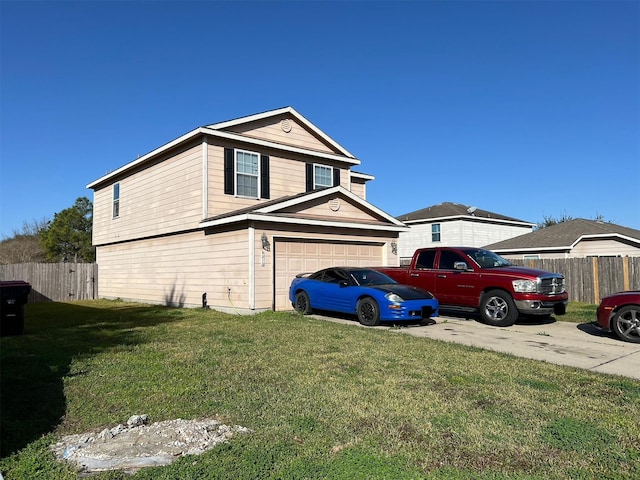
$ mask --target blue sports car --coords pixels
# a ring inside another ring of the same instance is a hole
[[[364,325],[371,326],[379,325],[381,321],[408,321],[428,325],[436,322],[430,318],[438,316],[438,302],[430,292],[416,287],[400,284],[385,274],[368,268],[348,267],[332,267],[310,274],[300,274],[292,281],[289,292],[289,297],[295,310],[302,314],[308,314],[315,310],[323,310],[357,315],[359,322]]]

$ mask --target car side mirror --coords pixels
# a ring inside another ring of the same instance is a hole
[[[339,287],[342,288],[349,286],[348,282],[346,280],[342,280],[340,281],[339,282]]]
[[[457,270],[468,270],[468,266],[466,262],[462,261],[456,261],[458,262],[454,262],[454,269]]]

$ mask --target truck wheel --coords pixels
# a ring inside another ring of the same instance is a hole
[[[299,291],[301,292],[296,293],[295,300],[293,304],[295,311],[303,315],[306,315],[312,313],[312,310],[309,298],[307,293],[303,291]]]
[[[612,329],[620,339],[635,343],[640,343],[640,307],[632,305],[627,305],[619,310],[614,317],[612,321]]]
[[[500,290],[492,290],[483,295],[480,305],[480,314],[484,323],[494,326],[504,327],[513,325],[517,319],[519,314],[512,298],[508,293]]]
[[[363,325],[368,326],[375,326],[379,325],[380,321],[380,313],[379,308],[376,301],[369,297],[366,297],[358,301],[356,309],[359,322]]]

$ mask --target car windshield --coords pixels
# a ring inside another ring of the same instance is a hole
[[[511,266],[510,262],[493,252],[487,250],[481,249],[469,249],[464,252],[472,259],[482,268],[487,268],[502,267]]]
[[[397,283],[392,278],[378,271],[365,269],[354,269],[346,271],[354,280],[356,285],[364,286],[387,285]]]

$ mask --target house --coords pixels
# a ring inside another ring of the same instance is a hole
[[[490,243],[496,242],[531,232],[535,224],[474,207],[450,202],[445,202],[396,217],[400,221],[411,227],[408,231],[401,232],[398,251],[401,258],[411,257],[416,249],[433,246],[455,246],[460,245],[478,247]]]
[[[533,259],[608,256],[640,256],[640,231],[611,223],[584,219],[573,219],[539,229],[530,233],[484,246],[506,258],[517,259]]]
[[[94,191],[93,239],[99,271],[98,295],[102,298],[117,298],[153,303],[193,307],[205,305],[222,311],[247,312],[292,309],[287,295],[290,282],[296,274],[335,265],[361,266],[398,264],[397,243],[399,233],[407,229],[405,224],[366,201],[366,184],[375,177],[353,170],[362,162],[291,107],[279,109],[197,128],[86,185]]]

